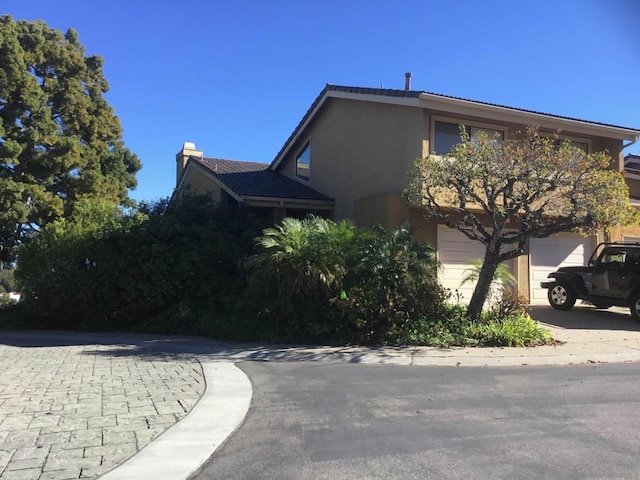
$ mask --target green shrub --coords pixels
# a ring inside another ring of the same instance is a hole
[[[302,220],[287,218],[277,227],[265,230],[263,236],[256,240],[263,250],[247,263],[251,273],[251,280],[244,305],[255,307],[254,313],[260,324],[254,331],[259,333],[261,340],[297,342],[358,343],[396,343],[402,336],[403,326],[412,318],[435,316],[440,313],[447,294],[438,283],[435,257],[430,247],[412,242],[410,232],[401,228],[390,234],[381,229],[358,229],[350,221],[337,223],[313,216]]]
[[[344,326],[330,306],[331,299],[340,294],[352,254],[364,233],[356,228],[351,222],[336,223],[319,217],[311,216],[303,220],[285,218],[280,225],[263,230],[263,235],[255,240],[261,251],[247,260],[246,267],[250,277],[250,282],[235,314],[243,324],[242,330],[257,335],[258,340],[291,342],[334,341],[341,342],[345,335]],[[252,326],[250,318],[255,318]]]
[[[487,320],[481,322],[473,323],[464,329],[466,336],[477,341],[479,346],[499,346],[512,347],[535,346],[551,343],[553,341],[550,331],[542,327],[527,314],[520,314],[515,316],[502,319],[490,316]]]
[[[528,300],[517,292],[513,287],[503,285],[499,290],[497,300],[491,304],[490,311],[499,318],[506,318],[525,314],[528,310]]]
[[[401,342],[407,325],[412,319],[423,318],[439,318],[443,312],[443,306],[449,295],[440,284],[437,277],[437,264],[432,246],[412,242],[411,234],[406,228],[400,228],[389,234],[378,228],[358,249],[345,280],[344,295],[335,301],[341,308],[342,320],[355,326],[355,342],[368,344],[395,343]]]
[[[168,205],[166,201],[151,205],[143,205],[137,210],[126,214],[115,207],[92,202],[81,205],[82,209],[67,219],[58,221],[42,229],[20,252],[20,266],[17,275],[29,312],[48,328],[64,328],[94,330],[142,330],[166,333],[202,333],[209,330],[201,325],[206,321],[200,305],[206,303],[212,312],[231,310],[228,299],[236,297],[246,288],[244,278],[238,274],[238,261],[253,250],[253,239],[265,225],[244,210],[219,209],[208,197],[185,197],[179,204]]]
[[[11,292],[15,291],[15,287],[14,270],[12,269],[4,269],[0,271],[0,292]]]
[[[78,202],[78,210],[68,218],[46,226],[21,249],[16,279],[25,301],[3,308],[3,328],[38,327],[95,330],[131,330],[154,333],[208,335],[218,339],[291,343],[462,345],[535,345],[551,341],[549,333],[526,315],[523,301],[506,289],[498,301],[476,321],[468,320],[464,306],[447,304],[450,295],[438,282],[435,255],[429,246],[412,242],[410,232],[402,228],[390,233],[380,229],[360,229],[350,222],[337,223],[313,216],[304,220],[286,219],[278,226],[262,230],[265,222],[242,210],[219,209],[206,197],[186,197],[177,206],[161,202],[126,213],[111,205],[98,202]]]
[[[16,302],[0,294],[0,330],[16,330],[23,329],[41,328],[41,324],[35,323],[25,310],[23,302]]]
[[[17,300],[12,299],[7,293],[0,292],[0,309],[13,305],[18,302],[15,301]]]
[[[478,347],[501,346],[534,346],[552,343],[553,339],[549,330],[542,327],[526,313],[519,313],[503,318],[493,311],[484,311],[479,320],[471,320],[466,315],[466,306],[457,304],[446,304],[444,313],[441,318],[422,319],[412,319],[406,324],[399,339],[399,344],[437,346],[441,347],[456,346]]]

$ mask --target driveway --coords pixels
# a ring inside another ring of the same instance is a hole
[[[55,340],[43,332],[38,339],[12,341],[5,338],[0,347],[0,479],[43,479],[57,480],[95,477],[108,471],[136,453],[185,416],[199,400],[206,387],[200,363],[191,355],[164,353],[146,349],[142,351],[131,345],[80,344],[71,337]]]
[[[570,352],[574,357],[581,358],[590,353],[606,356],[611,355],[604,361],[614,361],[637,360],[634,356],[640,349],[640,324],[632,318],[627,308],[613,307],[607,310],[599,310],[589,305],[576,305],[573,309],[566,311],[555,310],[549,306],[536,306],[531,308],[531,316],[551,329],[555,339],[565,342],[558,350]],[[540,352],[548,348],[543,346]]]

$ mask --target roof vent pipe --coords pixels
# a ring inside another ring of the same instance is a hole
[[[411,72],[407,72],[406,74],[405,72],[405,90],[408,91],[411,89],[411,82],[412,74]]]

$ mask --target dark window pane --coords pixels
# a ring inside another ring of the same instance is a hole
[[[307,181],[309,181],[310,175],[310,145],[308,142],[303,149],[299,154],[296,160],[296,173],[297,177]]]
[[[460,125],[436,121],[435,124],[435,139],[433,149],[437,155],[442,155],[449,153],[455,145],[461,142],[460,129]]]

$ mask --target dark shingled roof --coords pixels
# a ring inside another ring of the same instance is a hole
[[[287,146],[297,133],[327,92],[332,91],[359,94],[377,95],[391,97],[418,98],[423,94],[444,98],[465,101],[477,104],[503,108],[511,110],[535,114],[544,115],[549,117],[567,120],[583,122],[595,125],[631,130],[636,130],[629,128],[611,124],[584,120],[572,117],[552,114],[526,109],[473,100],[447,95],[423,91],[376,88],[345,86],[326,84],[325,88],[321,91],[275,157],[274,161],[279,158]]]
[[[332,201],[332,199],[303,184],[268,169],[268,165],[261,163],[209,158],[190,157],[190,161],[196,161],[240,197],[260,197],[283,198],[306,200]]]

